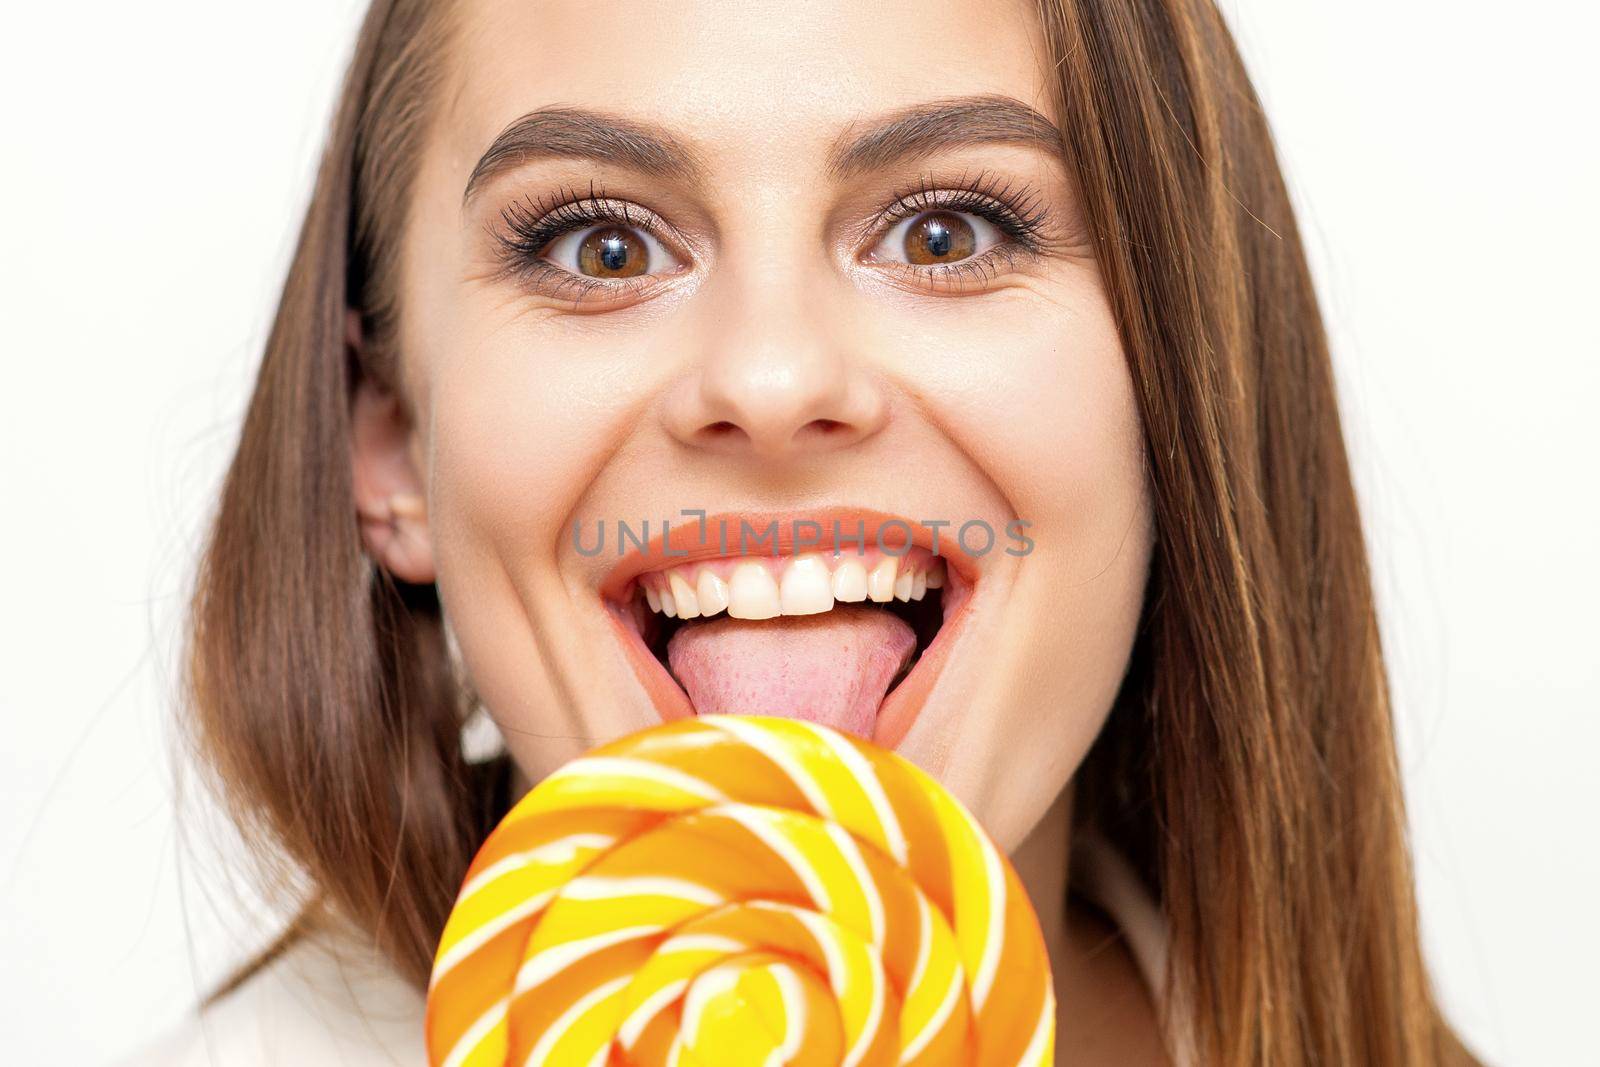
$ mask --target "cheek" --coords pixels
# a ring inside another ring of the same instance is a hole
[[[558,347],[534,332],[506,328],[450,354],[433,376],[430,436],[433,446],[431,467],[436,549],[449,558],[462,543],[478,550],[486,548],[513,573],[536,573],[552,564],[578,500],[628,430],[630,401],[598,367],[592,354],[573,350],[570,338]]]
[[[1021,681],[1013,697],[1019,712],[1015,737],[1032,737],[1054,757],[1033,763],[1035,807],[1046,803],[1077,769],[1116,698],[1134,641],[1147,578],[1151,543],[1151,514],[1144,475],[1142,430],[1125,357],[1108,308],[1061,323],[1054,344],[1041,337],[1020,356],[1030,364],[1021,380],[1037,383],[1037,395],[1015,397],[1020,417],[1005,432],[1007,445],[1020,461],[1010,467],[1019,513],[1032,520],[1033,552],[1023,561],[1011,606],[1029,632],[1013,634],[1014,647],[1026,650],[1016,665]],[[1029,672],[1021,660],[1052,667]]]
[[[634,421],[635,392],[598,367],[592,352],[576,350],[570,337],[558,344],[531,327],[494,326],[489,315],[477,310],[473,331],[429,338],[427,455],[432,539],[440,592],[474,690],[494,715],[519,765],[533,778],[541,777],[603,736],[622,732],[622,724],[585,714],[585,706],[572,700],[563,665],[575,658],[573,629],[561,623],[571,600],[558,565],[561,550],[570,542],[570,525],[598,471],[610,461]]]
[[[402,346],[417,405],[427,421],[424,434],[432,536],[441,582],[457,581],[494,563],[521,579],[550,565],[575,502],[627,429],[633,383],[618,380],[616,342],[601,330],[559,329],[513,295],[478,278],[477,229],[460,226],[456,201],[436,196],[421,199],[404,248]],[[425,155],[419,189],[457,188],[444,153]]]
[[[947,415],[947,428],[995,486],[1036,542],[1032,553],[1060,568],[1062,580],[1087,580],[1104,567],[1145,505],[1141,426],[1126,361],[1110,309],[1098,287],[1085,284],[1049,304],[1035,300],[993,320],[981,334],[964,334],[958,354],[930,385],[948,397],[936,406]]]
[[[935,759],[942,775],[1005,842],[1018,843],[1074,773],[1110,711],[1133,645],[1151,557],[1151,515],[1144,474],[1142,429],[1126,359],[1109,307],[1097,288],[1085,286],[1080,294],[1014,308],[981,336],[964,331],[933,387],[947,391],[933,407],[949,416],[945,425],[1015,515],[1029,523],[1027,554],[994,560],[1004,583],[991,637],[982,647],[981,715],[966,718],[960,743]],[[1002,539],[995,552],[1023,551],[1015,540]]]

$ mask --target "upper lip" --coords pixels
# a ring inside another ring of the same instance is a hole
[[[846,551],[860,551],[877,545],[879,532],[888,522],[896,524],[884,533],[886,545],[896,548],[908,543],[933,551],[936,530],[902,515],[848,506],[833,507],[788,511],[754,511],[707,514],[703,521],[696,512],[670,520],[670,537],[665,530],[622,555],[600,586],[601,596],[616,603],[622,601],[631,581],[641,574],[699,560],[744,554],[784,556],[806,551],[829,552],[841,543]],[[951,525],[938,527],[939,555],[970,583],[978,578],[972,559],[966,553],[947,550],[955,538]],[[749,552],[740,552],[741,521],[754,533],[745,537]],[[797,528],[797,524],[814,523],[821,527],[813,544],[810,526]],[[775,522],[775,538],[760,539]],[[796,548],[796,533],[802,534],[808,542]],[[858,531],[863,536],[859,547],[855,539]]]

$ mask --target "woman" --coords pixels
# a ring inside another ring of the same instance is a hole
[[[208,1042],[223,1062],[421,1062],[420,1007],[434,947],[470,857],[515,796],[590,745],[674,716],[766,704],[889,743],[949,785],[1011,854],[1040,913],[1056,975],[1062,1062],[1408,1064],[1467,1060],[1435,1006],[1421,959],[1383,661],[1322,324],[1267,128],[1220,16],[1205,0],[882,3],[609,5],[376,0],[365,22],[196,586],[189,677],[195,734],[237,818],[296,892],[301,918],[211,997],[205,1018],[151,1056],[168,1063]],[[863,597],[841,541],[899,520],[917,546],[911,598]],[[777,543],[667,558],[661,520],[685,530],[777,526]],[[506,740],[506,756],[472,763],[462,752],[462,723],[479,701]],[[617,556],[615,536],[649,521],[654,552]]]

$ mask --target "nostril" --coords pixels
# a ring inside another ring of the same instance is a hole
[[[805,428],[806,432],[826,437],[835,436],[849,428],[844,421],[825,418],[820,418],[811,421]]]
[[[750,426],[740,420],[724,419],[706,422],[692,431],[689,442],[699,447],[728,452],[749,448],[764,455],[775,457],[811,450],[829,450],[844,447],[861,436],[860,427],[848,420],[820,417],[803,422],[789,422],[786,428],[781,425]]]

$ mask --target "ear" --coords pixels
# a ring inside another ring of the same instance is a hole
[[[423,485],[411,455],[412,427],[397,396],[364,376],[355,385],[351,409],[351,448],[354,495],[364,549],[373,560],[400,581],[424,585],[436,580]],[[359,311],[346,311],[346,344],[351,354],[359,353],[363,343]]]

